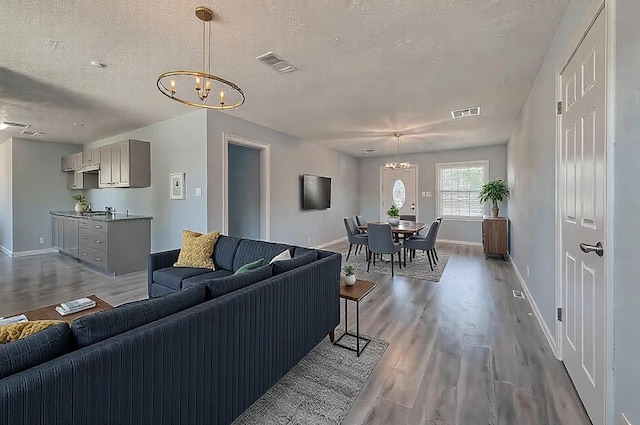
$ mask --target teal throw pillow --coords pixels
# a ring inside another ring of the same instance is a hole
[[[258,260],[244,265],[237,269],[237,271],[233,274],[241,274],[260,267],[264,265],[264,258],[262,258]]]

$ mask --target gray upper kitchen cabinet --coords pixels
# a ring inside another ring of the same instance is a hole
[[[150,187],[150,143],[136,140],[128,140],[99,148],[100,150],[100,160],[99,187],[103,188],[110,187]]]
[[[96,165],[100,164],[100,151],[97,147],[88,151],[83,152],[83,165]]]
[[[62,171],[67,172],[73,171],[79,169],[83,164],[83,155],[82,151],[77,153],[71,154],[61,158],[61,167]]]

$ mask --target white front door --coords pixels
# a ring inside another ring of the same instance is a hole
[[[608,253],[607,247],[602,246],[606,240],[606,72],[605,13],[600,13],[561,75],[562,101],[560,161],[559,173],[560,193],[559,197],[561,241],[560,262],[561,272],[563,321],[562,358],[589,415],[594,425],[605,424],[606,360],[606,260]]]
[[[386,221],[388,209],[394,204],[399,208],[401,215],[412,215],[417,216],[417,169],[413,166],[406,170],[391,170],[382,168],[381,177],[380,216],[382,221]]]

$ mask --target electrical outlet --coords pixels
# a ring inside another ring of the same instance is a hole
[[[528,277],[529,279],[530,274],[530,270],[528,265],[526,268],[527,279]]]
[[[44,244],[45,242],[45,237],[40,237],[40,241],[39,239],[40,244]]]
[[[195,188],[195,195],[196,197],[200,197],[202,196],[202,192],[201,188]]]

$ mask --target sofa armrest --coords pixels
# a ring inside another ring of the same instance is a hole
[[[178,260],[180,249],[173,250],[155,253],[150,254],[148,258],[148,294],[151,294],[151,288],[153,281],[153,272],[157,270],[169,267],[172,267],[174,263]]]

